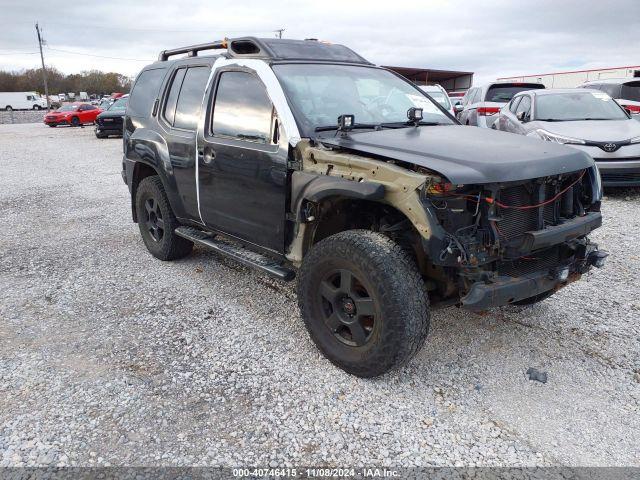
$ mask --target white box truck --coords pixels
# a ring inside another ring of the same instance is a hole
[[[42,97],[35,92],[0,92],[0,108],[7,111],[18,110],[39,110],[47,108],[47,104],[46,99]]]

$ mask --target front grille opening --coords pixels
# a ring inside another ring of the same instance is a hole
[[[497,207],[497,213],[500,218],[496,223],[499,235],[502,240],[509,241],[514,239],[529,231],[537,231],[560,223],[562,219],[573,218],[576,214],[577,202],[574,201],[578,189],[577,185],[568,189],[558,198],[551,202],[535,208],[520,209],[516,208]],[[498,199],[501,204],[511,207],[525,207],[544,203],[554,198],[576,180],[576,175],[572,176],[563,180],[557,177],[545,179],[544,181],[534,180],[526,184],[504,188],[499,191]]]
[[[497,268],[497,272],[501,275],[507,276],[518,277],[537,272],[550,269],[557,266],[561,262],[560,248],[556,246],[550,249],[532,253],[531,255],[512,260],[507,260],[500,263]]]

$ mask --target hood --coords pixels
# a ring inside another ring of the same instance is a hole
[[[618,142],[627,140],[640,136],[640,123],[631,119],[623,120],[601,120],[579,121],[554,122],[532,121],[526,130],[530,130],[538,127],[553,133],[589,141],[602,142]]]
[[[351,134],[345,137],[318,137],[318,141],[326,145],[345,148],[354,152],[373,155],[415,164],[437,172],[456,184],[477,184],[524,180],[579,170],[592,166],[594,162],[588,154],[572,148],[519,135],[475,127],[454,125],[450,126],[425,126]]]
[[[106,118],[120,118],[124,117],[126,111],[122,110],[112,111],[107,110],[102,112],[96,117],[101,119]]]

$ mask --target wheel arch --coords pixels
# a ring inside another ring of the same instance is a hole
[[[154,175],[159,177],[166,191],[165,182],[156,168],[150,164],[140,161],[136,161],[133,167],[133,172],[131,180],[131,202],[132,216],[134,223],[138,222],[137,214],[135,204],[138,186],[143,179]]]

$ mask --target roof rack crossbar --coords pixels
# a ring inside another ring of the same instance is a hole
[[[183,47],[167,50],[161,51],[158,58],[159,61],[167,61],[169,57],[176,55],[187,53],[189,57],[193,57],[197,56],[198,52],[206,50],[225,49],[227,48],[227,39],[218,41]]]

